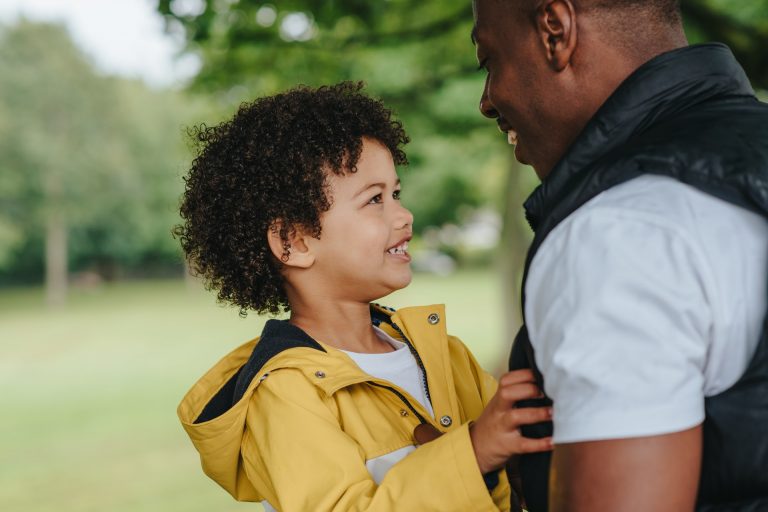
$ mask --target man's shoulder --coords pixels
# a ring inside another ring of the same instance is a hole
[[[615,182],[615,176],[664,175],[694,186],[698,189],[741,205],[756,206],[768,212],[768,124],[768,105],[751,98],[736,97],[701,105],[640,129],[636,135],[595,162],[595,176]]]
[[[756,222],[760,220],[760,216],[746,209],[702,191],[695,187],[668,176],[648,174],[628,181],[608,189],[586,203],[569,217],[564,224],[582,221],[589,218],[602,217],[618,223],[635,221],[658,224],[660,228],[671,230],[697,227],[704,223],[711,226],[720,224],[727,225],[733,222]]]
[[[580,276],[587,268],[603,278],[611,261],[617,268],[629,268],[630,260],[635,265],[633,272],[638,273],[642,269],[659,273],[667,271],[673,280],[682,264],[688,269],[713,266],[728,275],[728,268],[746,261],[755,247],[763,247],[768,239],[768,221],[760,215],[713,196],[670,177],[651,175],[644,175],[606,190],[583,205],[552,230],[531,262],[526,288],[537,283],[539,279],[563,267],[580,269]],[[570,274],[562,277],[567,283],[577,277]]]

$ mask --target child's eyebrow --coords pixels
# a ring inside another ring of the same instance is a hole
[[[364,193],[370,189],[376,187],[382,188],[386,188],[386,183],[380,182],[375,183],[370,183],[366,185],[362,188],[356,193],[355,193],[353,197],[356,197]],[[401,180],[398,178],[393,186],[397,187],[401,184]]]

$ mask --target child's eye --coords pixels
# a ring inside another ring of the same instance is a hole
[[[378,204],[382,202],[382,196],[381,194],[377,194],[377,195],[373,197],[369,200],[368,204]]]
[[[395,190],[392,195],[393,199],[399,201],[401,192],[400,190]]]

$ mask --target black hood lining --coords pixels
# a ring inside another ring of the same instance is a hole
[[[260,339],[245,365],[240,368],[212,398],[206,405],[194,423],[198,424],[217,418],[227,411],[243,397],[253,379],[269,360],[286,350],[294,348],[311,348],[323,352],[327,352],[318,342],[301,329],[285,320],[269,319],[264,327]],[[376,305],[371,305],[371,320],[373,325],[378,326],[382,323],[392,324],[389,314],[381,309],[393,310]]]

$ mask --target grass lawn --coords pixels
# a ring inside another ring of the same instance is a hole
[[[211,294],[175,281],[112,284],[94,291],[74,290],[66,308],[50,312],[43,306],[42,289],[0,290],[0,388],[4,405],[0,431],[0,500],[2,510],[24,512],[150,511],[174,512],[259,510],[252,504],[238,504],[203,474],[196,454],[174,414],[178,401],[197,377],[232,348],[258,334],[265,320],[254,315],[242,320],[234,309],[219,307]],[[505,358],[510,342],[501,340],[501,291],[497,276],[490,272],[462,272],[446,278],[417,274],[412,285],[380,302],[396,307],[411,304],[447,303],[449,331],[462,337],[485,367],[495,370]]]

